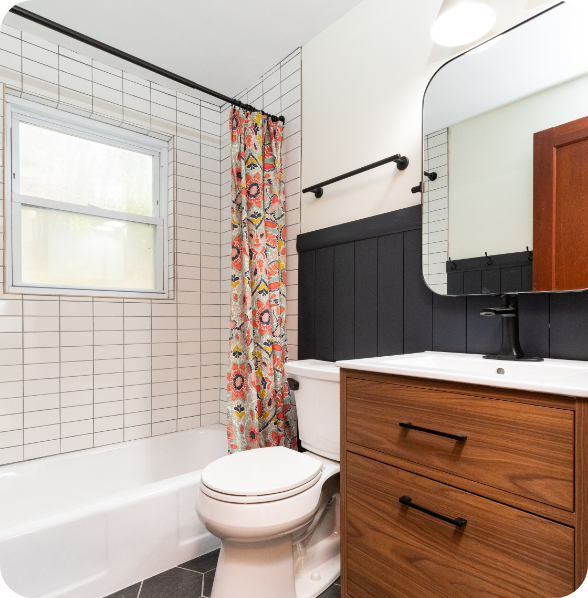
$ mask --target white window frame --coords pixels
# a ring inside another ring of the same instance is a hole
[[[5,289],[6,293],[114,297],[169,298],[168,266],[169,262],[167,190],[168,174],[168,146],[167,142],[29,101],[22,98],[7,96],[5,120],[6,191],[5,212]],[[149,289],[28,283],[22,281],[21,208],[23,204],[38,207],[125,221],[156,225],[156,289]],[[23,195],[19,194],[20,188],[18,122],[34,124],[87,139],[153,156],[153,216],[151,217]]]

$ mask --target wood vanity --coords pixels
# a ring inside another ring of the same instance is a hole
[[[352,598],[557,598],[571,594],[584,580],[588,562],[588,418],[587,399],[462,383],[341,369],[341,396],[342,596]]]

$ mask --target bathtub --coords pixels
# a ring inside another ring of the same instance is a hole
[[[220,424],[207,427],[0,467],[0,571],[8,587],[21,596],[28,598],[100,598],[219,547],[219,540],[207,532],[196,516],[195,503],[201,470],[209,463],[227,453],[226,428]]]

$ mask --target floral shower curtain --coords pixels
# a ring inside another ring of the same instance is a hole
[[[284,370],[287,353],[286,313],[285,224],[284,190],[281,153],[283,126],[258,112],[250,112],[234,107],[230,115],[231,146],[232,218],[232,242],[230,345],[227,385],[228,444],[230,452],[280,445],[297,449],[297,427],[292,412],[288,385]]]

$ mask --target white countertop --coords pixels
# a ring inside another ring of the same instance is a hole
[[[412,354],[339,361],[335,364],[341,368],[370,372],[384,373],[475,384],[540,392],[579,397],[588,397],[588,362],[552,359],[546,359],[541,362],[494,360],[485,359],[480,355],[434,352],[425,352]]]

